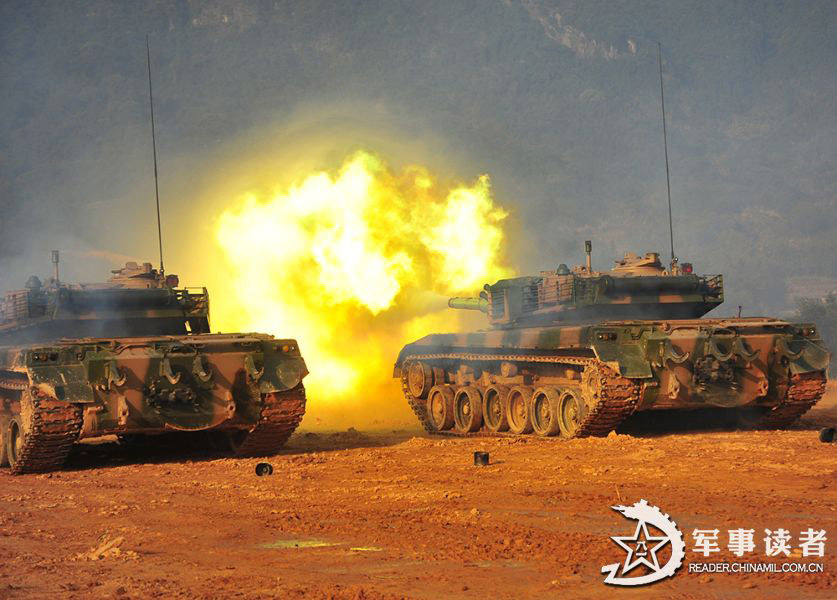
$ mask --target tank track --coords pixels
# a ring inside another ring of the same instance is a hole
[[[15,391],[24,391],[29,385],[28,377],[22,374],[12,374],[0,372],[0,388]]]
[[[599,363],[590,370],[591,385],[597,390],[599,400],[585,417],[576,437],[598,437],[605,436],[617,428],[620,423],[633,413],[640,398],[641,387],[638,383],[620,376],[605,365]]]
[[[32,387],[30,393],[32,407],[28,433],[25,439],[23,447],[19,453],[17,462],[10,469],[12,474],[41,473],[61,469],[79,435],[82,425],[82,411],[78,406],[60,401]],[[21,412],[21,421],[26,418]],[[27,427],[22,421],[20,427]]]
[[[407,381],[407,374],[406,371],[402,374],[401,380],[403,393],[410,407],[415,414],[426,431],[432,434],[439,433],[434,430],[426,413],[425,403],[420,399],[413,396],[409,391]]]
[[[453,353],[441,354],[413,355],[405,358],[402,365],[412,360],[436,360],[499,361],[530,362],[580,365],[590,370],[591,383],[597,387],[598,401],[585,417],[575,437],[584,437],[605,436],[633,413],[640,398],[641,386],[637,383],[618,375],[603,363],[595,359],[570,357],[503,355]],[[517,433],[496,433],[484,430],[471,433],[462,433],[451,431],[438,432],[434,429],[426,413],[425,402],[410,393],[407,383],[407,372],[405,369],[401,376],[402,389],[409,405],[427,432],[433,435],[463,437],[518,437]]]
[[[285,443],[295,430],[301,421],[305,412],[306,398],[304,386],[300,384],[293,389],[280,392],[273,392],[261,395],[262,405],[259,421],[235,450],[236,456],[249,457],[268,456],[276,453]]]
[[[774,407],[762,417],[756,425],[757,429],[777,429],[789,426],[819,401],[825,391],[826,383],[826,375],[822,372],[811,372],[807,373],[791,375],[789,386],[781,403]]]

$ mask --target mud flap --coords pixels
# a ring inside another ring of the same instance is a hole
[[[47,394],[61,400],[71,397],[74,404],[92,403],[96,402],[93,389],[89,382],[85,368],[81,365],[63,365],[59,366],[46,366],[30,367],[29,372],[31,383],[41,389]]]
[[[637,344],[594,344],[593,348],[597,358],[611,366],[623,377],[634,379],[644,379],[653,377],[651,365],[646,356],[644,348]]]

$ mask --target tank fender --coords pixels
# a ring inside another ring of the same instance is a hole
[[[416,354],[433,354],[450,352],[454,350],[453,342],[457,336],[445,334],[441,335],[437,334],[427,336],[404,346],[399,353],[393,371],[393,378],[399,378],[403,375],[401,370],[406,357]]]
[[[652,367],[643,345],[636,343],[593,342],[592,347],[598,359],[612,366],[618,366],[617,371],[622,377],[641,379],[653,377]]]
[[[80,365],[63,365],[53,366],[47,365],[27,368],[31,383],[60,400],[66,400],[73,403],[95,403],[96,400],[93,389],[89,383],[85,366]]]

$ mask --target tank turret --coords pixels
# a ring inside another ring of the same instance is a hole
[[[70,284],[59,281],[57,270],[45,286],[37,276],[30,277],[24,289],[8,292],[0,300],[0,341],[33,342],[64,337],[80,338],[101,336],[176,335],[191,333],[205,333],[209,331],[209,303],[207,290],[203,288],[178,288],[179,282],[176,275],[164,275],[149,263],[128,262],[124,267],[111,271],[112,275],[106,282]],[[57,265],[55,252],[52,264]]]
[[[723,302],[723,283],[721,275],[695,275],[691,263],[675,264],[673,273],[661,264],[659,254],[654,252],[639,256],[629,252],[608,272],[593,271],[588,243],[586,264],[575,266],[571,271],[563,263],[555,271],[543,271],[539,275],[504,279],[485,287],[479,298],[453,298],[448,302],[451,308],[486,311],[491,325],[498,328],[536,326],[552,323],[569,323],[593,320],[638,318],[649,319],[684,319],[701,317]]]

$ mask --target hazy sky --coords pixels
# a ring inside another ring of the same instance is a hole
[[[471,182],[482,173],[490,174],[497,202],[511,210],[510,249],[522,271],[581,261],[583,239],[592,239],[599,268],[626,250],[667,252],[668,239],[656,42],[663,42],[677,253],[703,272],[725,272],[729,312],[739,303],[754,312],[786,309],[786,283],[793,276],[837,277],[837,205],[835,193],[837,2],[466,1],[260,2],[210,0],[202,2],[4,1],[0,7],[0,254],[0,288],[19,287],[31,271],[48,273],[49,249],[62,249],[68,279],[97,279],[125,255],[156,260],[144,37],[151,39],[165,236],[173,251],[166,265],[188,279],[199,276],[188,241],[208,233],[218,207],[202,203],[207,188],[223,178],[231,191],[246,184],[249,165],[276,170],[276,182],[288,182],[308,168],[333,168],[350,150],[366,147],[395,166],[423,163],[444,178]]]

